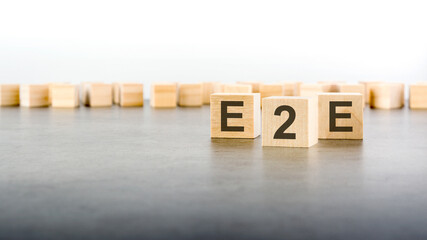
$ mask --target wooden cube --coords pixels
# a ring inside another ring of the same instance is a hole
[[[319,113],[318,122],[319,120],[319,139],[363,139],[363,111],[364,105],[362,94],[358,93],[322,93],[318,95]]]
[[[322,85],[322,91],[325,92],[339,92],[339,85],[341,84],[345,84],[345,81],[318,81],[317,83],[321,85]]]
[[[20,105],[24,107],[48,107],[49,105],[49,85],[47,84],[24,84],[20,86]]]
[[[416,83],[418,84],[414,84],[410,85],[410,90],[409,105],[411,109],[427,109],[427,84],[425,83]]]
[[[282,83],[278,83],[276,84],[260,84],[260,92],[261,100],[262,101],[263,98],[274,96],[284,96],[285,92],[285,85]],[[262,106],[262,102],[261,102],[261,106]]]
[[[224,87],[223,93],[252,93],[252,86],[247,84],[225,84]]]
[[[203,104],[209,105],[210,103],[210,95],[214,93],[216,92],[214,91],[218,91],[219,86],[219,83],[215,82],[204,82],[202,83],[203,93]]]
[[[378,83],[370,85],[370,104],[371,108],[386,109],[391,109],[402,108],[404,105],[404,84],[400,83]]]
[[[366,98],[365,85],[363,84],[341,84],[337,87],[339,87],[339,92],[342,93],[358,93],[362,94],[362,99],[364,103],[366,102],[365,99]]]
[[[48,83],[48,101],[50,106],[52,103],[52,87],[56,85],[60,85],[67,84],[69,83],[61,82],[50,82],[52,83]]]
[[[151,88],[150,105],[154,108],[175,108],[177,105],[177,84],[175,83],[152,83]]]
[[[114,82],[112,83],[113,97],[113,104],[119,104],[120,102],[120,83],[118,82]]]
[[[119,105],[122,107],[142,107],[144,102],[143,95],[143,84],[139,83],[120,83],[119,86]]]
[[[301,96],[301,92],[300,89],[302,84],[304,83],[301,82],[295,82],[294,91],[294,96]]]
[[[76,85],[68,84],[53,84],[50,86],[51,92],[51,103],[52,107],[57,108],[74,108],[79,106],[79,89]]]
[[[365,101],[366,104],[370,104],[371,94],[371,89],[372,85],[373,85],[381,83],[385,83],[384,82],[378,81],[359,81],[359,83],[364,85],[365,91],[364,97]]]
[[[85,83],[84,85],[83,83],[83,88],[84,104],[91,107],[111,107],[112,105],[112,84],[98,83]]]
[[[201,83],[182,83],[180,84],[179,85],[179,106],[186,107],[198,107],[202,106],[203,102],[203,87]]]
[[[255,93],[259,93],[260,91],[260,82],[246,81],[239,81],[236,83],[240,84],[244,84],[253,86],[252,87],[252,92]]]
[[[210,115],[211,119],[211,138],[256,138],[260,133],[260,120],[260,93],[216,93],[211,95]]]
[[[304,83],[300,85],[300,96],[305,97],[318,97],[316,96],[320,93],[323,93],[323,87],[321,84],[309,83]]]
[[[0,106],[18,106],[19,104],[19,84],[0,84]]]
[[[301,82],[284,82],[284,96],[299,96],[299,87],[301,84]]]
[[[262,118],[262,146],[300,147],[309,147],[315,145],[318,141],[318,113],[317,98],[300,97],[269,97],[263,99]]]

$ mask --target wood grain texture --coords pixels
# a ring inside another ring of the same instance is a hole
[[[216,93],[211,95],[210,115],[211,125],[211,138],[255,138],[260,135],[261,124],[260,97],[260,93],[236,93],[232,94],[222,93]],[[222,114],[222,109],[228,113],[235,114],[241,113],[241,117],[233,117],[227,118],[223,123]],[[228,127],[243,127],[242,131],[230,131],[227,129],[223,129],[224,124]],[[225,106],[229,102],[241,104],[244,106]]]
[[[262,118],[262,146],[298,147],[309,147],[315,145],[318,141],[318,107],[316,98],[302,97],[290,97],[269,97],[263,99]],[[278,129],[289,120],[290,115],[290,111],[280,111],[284,106],[288,106],[292,108],[295,113],[295,118],[291,125],[283,132],[286,134],[295,134],[294,139],[275,136],[277,132],[284,133]],[[280,115],[275,114],[277,110]]]
[[[144,102],[143,95],[143,84],[139,83],[120,83],[119,86],[119,105],[122,107],[142,107]]]
[[[252,85],[244,84],[224,84],[224,88],[223,93],[252,93]]]
[[[87,105],[91,107],[111,107],[112,105],[112,84],[98,83],[88,83],[90,84],[86,84],[86,89],[87,93],[88,101]]]
[[[202,83],[180,83],[179,86],[179,106],[186,107],[201,107],[203,103],[203,88]]]
[[[151,107],[156,108],[175,108],[177,105],[177,84],[175,83],[153,83],[151,86],[151,90],[150,103]]]
[[[69,84],[53,84],[50,86],[51,90],[51,104],[53,108],[75,108],[79,106],[79,89],[77,85]]]
[[[49,85],[47,84],[24,84],[20,86],[20,105],[24,107],[48,107],[49,105]]]
[[[386,109],[391,109],[402,108],[404,105],[404,90],[405,88],[403,83],[379,83],[375,84],[370,84],[370,104],[371,108]]]
[[[340,94],[341,93],[358,93],[362,94],[363,101],[365,104],[366,100],[365,101],[366,96],[365,85],[360,83],[358,84],[339,84],[338,86]]]
[[[414,84],[410,85],[409,90],[409,107],[412,109],[427,109],[427,83],[416,83],[418,84]]]
[[[363,109],[365,104],[362,99],[362,94],[358,93],[322,93],[318,95],[319,115],[318,122],[319,120],[319,139],[363,139]],[[343,106],[348,103],[352,106]],[[331,121],[335,122],[331,127]],[[330,111],[335,111],[335,115]],[[337,105],[333,107],[335,103]],[[348,117],[342,115],[344,114]]]
[[[20,102],[19,97],[19,84],[0,84],[0,106],[18,106]]]

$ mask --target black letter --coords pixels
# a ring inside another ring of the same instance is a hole
[[[287,111],[289,113],[289,117],[287,121],[280,127],[278,129],[275,133],[273,139],[296,139],[296,134],[294,133],[284,133],[285,130],[290,126],[291,126],[294,121],[296,117],[296,113],[294,109],[290,106],[286,105],[281,105],[283,106],[280,106],[276,109],[274,114],[277,116],[280,116],[283,111]]]
[[[245,127],[241,126],[228,126],[227,123],[227,119],[230,118],[242,118],[242,113],[228,113],[227,111],[227,107],[230,106],[239,106],[243,107],[244,105],[243,101],[221,101],[221,131],[228,131],[243,132]]]
[[[330,132],[352,132],[353,128],[351,126],[343,127],[337,127],[336,124],[336,119],[339,118],[351,118],[351,114],[349,113],[336,113],[336,107],[339,106],[347,106],[351,107],[352,106],[352,102],[350,101],[331,101],[330,104],[330,122],[329,126],[330,128]]]

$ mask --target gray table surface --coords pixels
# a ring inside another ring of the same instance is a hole
[[[36,109],[18,108],[0,108],[0,239],[223,239],[227,238],[256,239],[340,239],[388,239],[427,238],[427,111],[395,110],[371,110],[366,108],[364,122],[365,137],[363,141],[353,140],[322,140],[310,149],[261,147],[261,138],[250,140],[210,139],[209,106],[201,108],[151,109],[146,101],[144,108],[107,108],[93,109],[82,107],[74,110],[45,108]]]

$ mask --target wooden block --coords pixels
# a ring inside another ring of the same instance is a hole
[[[300,96],[305,97],[317,97],[317,94],[322,93],[323,93],[323,86],[320,84],[306,83],[304,83],[300,85]]]
[[[370,104],[371,94],[370,96],[371,92],[371,86],[376,84],[383,83],[385,82],[377,81],[359,81],[359,83],[364,85],[365,91],[365,95],[364,93],[365,98],[365,102],[366,104]]]
[[[303,83],[301,82],[295,82],[294,95],[295,96],[301,96],[301,93],[300,88]]]
[[[284,82],[284,96],[299,96],[299,85],[302,83],[298,82]]]
[[[339,85],[344,84],[345,84],[345,81],[318,81],[317,83],[321,85],[322,85],[322,91],[325,92],[339,92]]]
[[[20,105],[24,107],[45,107],[49,106],[49,85],[47,84],[24,84],[20,86]]]
[[[427,109],[427,84],[425,83],[416,83],[418,84],[414,84],[410,85],[410,90],[409,104],[411,109]]]
[[[68,84],[53,84],[50,86],[51,92],[51,103],[52,107],[57,108],[74,108],[79,106],[79,89],[76,85]]]
[[[315,145],[318,141],[318,113],[317,98],[302,97],[269,97],[263,99],[262,118],[262,146],[300,147],[309,147]]]
[[[224,84],[224,88],[223,93],[252,93],[252,86],[247,84]]]
[[[120,83],[118,82],[114,82],[112,83],[113,97],[113,104],[119,104],[120,98],[120,92],[119,87],[120,89]]]
[[[261,100],[262,101],[263,98],[274,96],[284,96],[285,90],[285,85],[282,83],[278,83],[276,84],[260,84],[260,92]],[[261,102],[261,106],[262,106],[262,102]]]
[[[182,83],[180,84],[179,85],[179,106],[186,107],[198,107],[202,106],[203,102],[203,88],[201,83]]]
[[[260,91],[260,82],[246,81],[239,81],[236,83],[240,84],[244,84],[253,86],[252,87],[252,92],[255,93],[259,93]]]
[[[118,92],[119,90],[119,105],[122,107],[142,107],[143,105],[143,84],[139,83],[121,83],[120,82]]]
[[[177,84],[175,83],[152,83],[151,88],[150,105],[154,108],[175,108],[177,105]]]
[[[400,83],[378,83],[370,85],[370,104],[371,108],[386,109],[391,109],[402,108],[404,105],[404,84]]]
[[[202,83],[203,93],[203,104],[209,105],[210,103],[210,96],[211,94],[215,93],[216,90],[217,92],[220,84],[216,82],[204,82]]]
[[[0,84],[0,106],[18,106],[19,104],[19,84]]]
[[[80,97],[82,104],[88,106],[89,104],[89,86],[90,82],[81,82],[80,85]]]
[[[342,93],[358,93],[362,94],[362,99],[365,104],[366,93],[365,90],[365,85],[363,84],[341,84],[337,87],[339,87],[339,92]]]
[[[319,120],[319,139],[363,139],[363,109],[364,105],[362,94],[358,93],[322,93],[318,95],[319,113],[318,122]]]
[[[256,138],[260,133],[260,117],[260,93],[216,93],[211,95],[211,103],[210,107],[211,119],[211,138]]]
[[[88,83],[84,85],[84,89],[85,93],[83,94],[87,97],[85,106],[86,105],[92,107],[111,107],[112,105],[112,84],[98,83]]]

